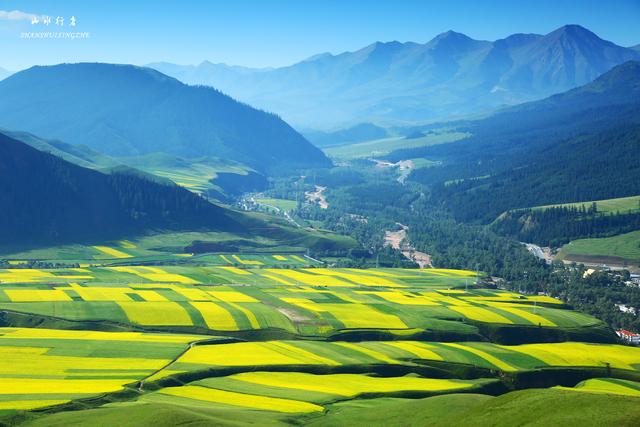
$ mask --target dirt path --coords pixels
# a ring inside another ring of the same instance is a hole
[[[524,243],[528,251],[540,259],[544,260],[547,264],[551,264],[553,262],[554,258],[551,252],[551,248],[547,247],[541,247],[537,245],[529,243]]]
[[[391,246],[393,249],[400,250],[404,257],[417,263],[420,268],[430,267],[432,266],[430,256],[427,254],[422,252],[416,251],[414,247],[406,240],[408,227],[400,223],[396,223],[400,228],[400,230],[394,231],[385,231],[384,242],[385,246]]]
[[[413,160],[403,160],[393,163],[376,159],[371,160],[376,163],[376,167],[381,168],[397,168],[399,175],[397,179],[398,183],[404,184],[404,183],[414,167]]]
[[[324,194],[323,194],[326,189],[326,187],[315,185],[316,192],[305,192],[305,196],[308,201],[312,203],[317,202],[321,209],[328,209],[329,205]]]

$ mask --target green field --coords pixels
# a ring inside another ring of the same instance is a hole
[[[168,179],[179,185],[197,193],[202,193],[212,189],[225,193],[222,189],[215,184],[215,179],[218,173],[230,173],[244,175],[253,170],[247,166],[227,160],[212,157],[191,159],[185,159],[168,155],[163,153],[155,153],[144,156],[120,159],[123,163],[159,177]]]
[[[177,262],[182,263],[208,263],[214,265],[235,265],[241,263],[221,261],[218,257],[208,255],[220,253],[242,254],[249,258],[254,257],[262,257],[265,265],[313,266],[319,264],[307,258],[302,262],[283,263],[270,256],[290,253],[301,257],[310,247],[321,250],[332,248],[338,251],[346,251],[356,244],[351,238],[322,230],[298,229],[290,227],[274,217],[269,217],[271,227],[259,229],[260,237],[249,238],[245,235],[223,232],[162,232],[149,234],[124,240],[48,247],[28,250],[6,251],[0,255],[0,260],[23,261],[27,260],[47,262],[59,262],[92,265],[108,265]],[[250,217],[255,216],[266,217],[266,214],[250,213]],[[211,247],[206,245],[215,244]]]
[[[135,333],[119,333],[84,331],[69,331],[40,329],[0,328],[0,356],[3,362],[0,368],[0,411],[14,409],[30,409],[63,404],[70,401],[122,390],[126,384],[134,383],[162,369],[187,348],[190,342],[202,340],[203,337],[173,334],[167,335]]]
[[[283,211],[291,211],[297,208],[297,202],[293,200],[282,199],[272,198],[256,198],[255,200],[258,204],[263,206],[267,208],[276,208]]]
[[[196,333],[234,332],[239,337],[259,330],[271,337],[274,332],[303,337],[369,333],[375,330],[394,336],[448,334],[465,339],[477,339],[496,330],[533,327],[562,332],[578,329],[587,333],[600,331],[603,324],[594,318],[566,309],[560,301],[544,296],[525,296],[503,291],[472,288],[465,290],[476,279],[473,272],[437,269],[421,270],[385,269],[363,270],[314,268],[298,269],[274,268],[270,261],[286,264],[303,263],[306,259],[296,255],[266,255],[259,257],[226,254],[217,256],[219,263],[229,262],[241,266],[142,266],[86,267],[50,270],[22,268],[0,270],[0,308],[18,313],[28,313],[73,321],[93,322],[102,321],[114,325],[128,324],[140,328],[175,328]]]
[[[142,240],[124,240],[92,246],[78,246],[30,252],[31,257],[12,258],[0,272],[0,353],[3,362],[0,371],[0,425],[194,425],[264,425],[405,425],[420,417],[447,425],[466,425],[468,413],[485,422],[496,409],[529,421],[533,415],[522,409],[531,404],[539,415],[543,404],[550,405],[553,417],[561,417],[556,401],[561,401],[577,419],[573,406],[607,402],[627,412],[639,407],[640,349],[615,344],[614,333],[593,317],[571,310],[559,300],[543,295],[526,295],[482,287],[475,272],[446,269],[377,269],[325,268],[299,253],[208,253],[192,255],[177,250],[201,235],[149,236]],[[29,269],[37,258],[58,261],[92,257],[88,265]],[[616,421],[624,426],[625,415],[598,415],[603,422]],[[137,263],[146,256],[147,266]],[[515,391],[531,387],[547,389]]]
[[[468,134],[457,132],[449,132],[435,135],[428,135],[420,138],[408,139],[404,137],[395,137],[344,145],[333,147],[329,147],[324,150],[330,157],[338,159],[351,159],[383,156],[393,151],[401,149],[414,148],[451,142],[467,137]]]
[[[625,213],[634,212],[640,210],[640,196],[633,196],[629,197],[593,201],[572,203],[549,205],[535,207],[532,209],[537,209],[542,210],[555,207],[571,207],[589,209],[595,202],[597,209],[597,211],[601,213]]]
[[[559,259],[572,260],[583,262],[599,262],[613,264],[628,263],[635,264],[640,262],[640,231],[632,232],[611,237],[603,238],[597,238],[581,239],[573,241],[563,246],[559,253]]]

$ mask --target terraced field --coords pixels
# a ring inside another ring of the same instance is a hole
[[[601,323],[593,318],[564,308],[560,301],[544,296],[525,296],[503,291],[474,288],[475,273],[440,269],[408,270],[297,269],[254,268],[262,262],[235,255],[221,256],[239,261],[243,267],[129,266],[40,270],[23,268],[0,270],[0,308],[17,313],[28,313],[73,321],[104,321],[110,324],[153,329],[178,327],[183,331],[199,333],[234,332],[236,337],[251,331],[286,334],[290,336],[326,336],[375,330],[395,335],[412,336],[423,334],[447,333],[462,339],[479,339],[487,327],[502,328],[534,327],[554,330],[602,328]]]
[[[7,362],[0,367],[0,423],[45,425],[74,425],[96,416],[124,426],[151,423],[158,415],[174,422],[223,424],[232,419],[239,424],[252,424],[256,413],[269,425],[332,422],[335,412],[356,410],[357,403],[389,399],[417,401],[441,395],[498,396],[521,388],[548,387],[560,393],[595,399],[604,394],[636,399],[640,370],[640,349],[613,344],[615,337],[599,320],[571,310],[560,301],[543,295],[528,296],[478,286],[475,272],[455,270],[276,268],[277,263],[294,262],[299,255],[273,254],[253,257],[242,254],[208,254],[227,264],[123,265],[44,269],[25,268],[30,264],[13,259],[12,268],[0,270],[0,325],[0,357]],[[123,241],[117,246],[103,245],[97,249],[108,257],[135,251],[136,242]]]
[[[198,265],[205,263],[212,266],[234,266],[245,267],[249,266],[282,267],[292,268],[318,266],[322,264],[305,256],[301,253],[272,253],[214,254],[210,253],[202,254],[176,251],[173,247],[170,252],[163,252],[157,249],[140,246],[127,240],[123,240],[103,245],[88,246],[74,245],[58,249],[44,250],[37,250],[11,255],[7,262],[10,266],[24,265],[36,260],[50,261],[54,253],[63,252],[63,258],[54,260],[70,263],[77,263],[83,267],[96,266],[106,266],[128,264],[138,264],[151,261],[156,264],[160,260],[164,262],[173,262],[187,265],[194,264]],[[144,246],[148,246],[149,243],[145,242]]]
[[[115,333],[107,332],[12,328],[0,328],[0,407],[0,411],[15,409],[32,409],[63,404],[69,401],[122,390],[124,386],[140,380],[163,368],[188,347],[189,342],[202,340],[202,337],[173,334],[149,334],[134,332]]]

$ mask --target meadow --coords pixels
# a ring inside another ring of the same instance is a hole
[[[563,207],[570,208],[572,207],[580,209],[580,208],[589,209],[595,203],[598,212],[603,213],[619,213],[623,214],[640,210],[640,196],[632,196],[630,197],[618,198],[583,202],[559,204],[534,207],[533,209],[540,209],[542,210],[555,207]]]
[[[364,270],[313,268],[294,269],[274,268],[273,263],[301,263],[306,260],[296,255],[270,255],[270,260],[242,255],[208,255],[241,266],[136,266],[86,267],[50,270],[23,268],[0,270],[0,309],[84,323],[100,321],[115,327],[128,327],[141,330],[174,329],[198,333],[227,332],[241,338],[259,331],[266,337],[342,336],[378,332],[393,336],[411,336],[447,334],[458,339],[473,340],[499,328],[535,328],[555,331],[600,329],[603,325],[597,319],[567,309],[559,300],[544,296],[525,296],[505,291],[475,288],[475,272],[440,269],[417,270],[387,269]]]
[[[202,337],[174,334],[149,334],[134,332],[117,333],[90,331],[73,331],[21,328],[0,328],[0,357],[3,362],[0,366],[0,412],[8,410],[26,410],[63,404],[72,401],[121,390],[128,384],[134,383],[162,369],[187,348],[190,342],[201,341]]]
[[[632,232],[605,238],[591,238],[575,240],[563,246],[559,252],[558,257],[561,259],[572,260],[584,262],[598,262],[614,264],[617,263],[638,263],[640,260],[640,231]]]
[[[196,424],[251,424],[256,413],[269,425],[340,423],[334,414],[357,414],[371,402],[409,404],[451,396],[481,396],[461,399],[469,410],[472,401],[488,403],[489,395],[511,395],[513,390],[543,384],[554,392],[595,399],[604,394],[635,400],[640,372],[640,350],[615,344],[613,336],[597,319],[570,309],[562,301],[543,295],[525,295],[480,286],[475,272],[449,269],[365,269],[308,267],[309,258],[292,253],[184,255],[185,259],[201,258],[199,262],[167,264],[160,259],[149,265],[125,262],[140,255],[138,241],[125,240],[94,246],[95,256],[122,260],[118,265],[104,265],[100,259],[89,265],[44,269],[30,268],[29,259],[12,259],[7,269],[0,270],[0,322],[0,356],[7,362],[0,369],[0,423],[33,425],[66,425],[95,417],[123,425],[133,425],[161,417],[160,425],[188,422]]]
[[[429,135],[418,138],[406,138],[403,136],[396,136],[382,139],[330,147],[324,150],[330,157],[338,159],[353,159],[375,157],[383,156],[395,150],[421,147],[452,142],[467,137],[468,134],[460,132],[442,132],[444,133]]]

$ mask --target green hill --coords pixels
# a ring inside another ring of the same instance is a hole
[[[280,118],[238,102],[210,87],[189,86],[151,69],[132,66],[94,63],[81,63],[50,66],[37,66],[15,74],[0,82],[0,126],[32,132],[46,138],[56,138],[72,144],[83,144],[106,154],[116,156],[131,156],[160,152],[186,157],[217,156],[245,163],[260,171],[274,170],[284,167],[321,167],[330,165],[330,161],[316,148]]]

